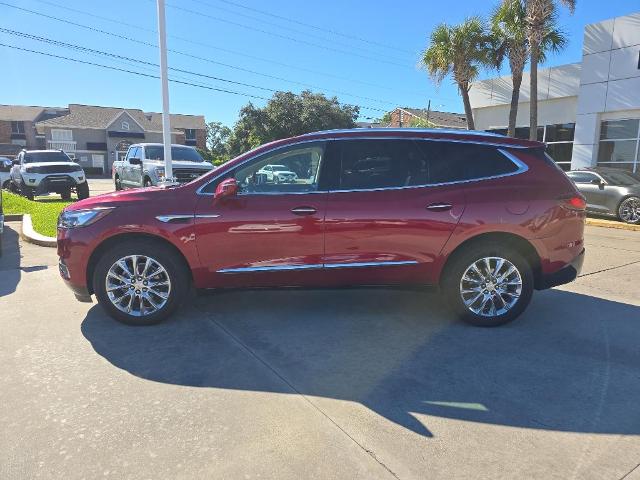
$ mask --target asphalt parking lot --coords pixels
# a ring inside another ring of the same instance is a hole
[[[351,289],[339,290],[230,292],[195,298],[168,323],[148,328],[131,328],[113,322],[96,305],[77,303],[58,278],[55,251],[18,242],[16,223],[9,223],[4,234],[4,255],[0,260],[0,479],[55,478],[253,478],[420,479],[457,478],[640,479],[640,255],[640,233],[587,226],[587,254],[583,276],[568,286],[537,293],[527,312],[516,323],[495,329],[480,329],[453,322],[434,292]]]
[[[90,196],[96,196],[101,194],[108,193],[114,191],[114,184],[112,178],[89,178],[88,181],[89,182]]]

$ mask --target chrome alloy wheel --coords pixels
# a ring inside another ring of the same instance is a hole
[[[468,309],[475,314],[486,317],[495,317],[506,313],[516,304],[522,292],[523,284],[521,274],[513,263],[501,257],[485,257],[476,261],[466,269],[460,282],[460,292],[463,302]]]
[[[619,215],[622,221],[634,224],[640,222],[640,199],[636,197],[631,197],[626,199],[620,204],[619,211]]]
[[[168,274],[164,267],[155,259],[142,255],[131,255],[119,259],[110,267],[105,280],[106,292],[112,304],[119,310],[131,316],[145,316],[155,313],[164,307],[168,300],[171,292],[171,282]]]

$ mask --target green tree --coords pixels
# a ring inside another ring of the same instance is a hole
[[[250,103],[241,109],[239,119],[234,126],[233,131],[227,143],[228,151],[231,155],[237,155],[264,143],[280,139],[321,130],[345,128],[353,128],[359,113],[359,108],[355,106],[340,104],[336,97],[328,98],[321,94],[304,91],[299,95],[289,92],[276,92],[264,108],[258,108]]]
[[[499,69],[506,56],[508,60],[512,76],[512,93],[508,124],[508,135],[514,137],[519,101],[519,97],[524,69],[529,55],[529,49],[527,33],[526,12],[526,0],[504,0],[494,10],[491,17],[491,27],[490,31],[493,49],[492,56],[495,66]],[[555,26],[553,22],[549,22],[545,28],[539,58],[542,64],[545,60],[548,52],[556,52],[562,49],[566,44],[566,37]]]
[[[527,36],[530,52],[530,139],[534,140],[537,138],[538,108],[538,97],[537,93],[538,83],[538,65],[541,61],[545,34],[549,29],[556,29],[558,4],[555,0],[525,0],[526,4],[526,14]],[[576,0],[559,0],[559,2],[567,7],[572,14],[575,10]]]
[[[217,158],[227,154],[227,143],[232,132],[230,128],[219,122],[211,121],[206,126],[206,142],[208,150],[210,151],[213,158]]]
[[[438,84],[446,77],[451,75],[462,97],[467,121],[468,129],[473,130],[475,126],[469,98],[469,91],[472,81],[477,78],[480,68],[490,64],[490,44],[483,20],[479,17],[472,17],[467,19],[461,24],[452,26],[444,23],[438,25],[431,34],[428,48],[424,51],[421,61],[422,66],[426,69],[433,80]]]

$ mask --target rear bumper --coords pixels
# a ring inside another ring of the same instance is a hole
[[[568,264],[566,266],[555,272],[546,274],[541,274],[539,278],[537,279],[535,287],[538,290],[542,290],[569,283],[575,280],[580,273],[583,265],[585,253],[585,249],[581,249],[583,250]]]

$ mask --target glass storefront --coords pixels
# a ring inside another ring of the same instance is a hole
[[[538,127],[537,132],[537,140],[543,142],[547,143],[547,152],[563,170],[570,170],[575,128],[575,123],[567,123],[563,124],[552,124]],[[517,127],[515,133],[515,138],[529,139],[529,127]],[[489,132],[506,135],[507,129],[490,129]]]
[[[600,166],[619,168],[634,172],[640,172],[640,153],[639,149],[640,139],[640,119],[622,119],[620,120],[610,120],[601,122],[600,136],[597,161]]]

